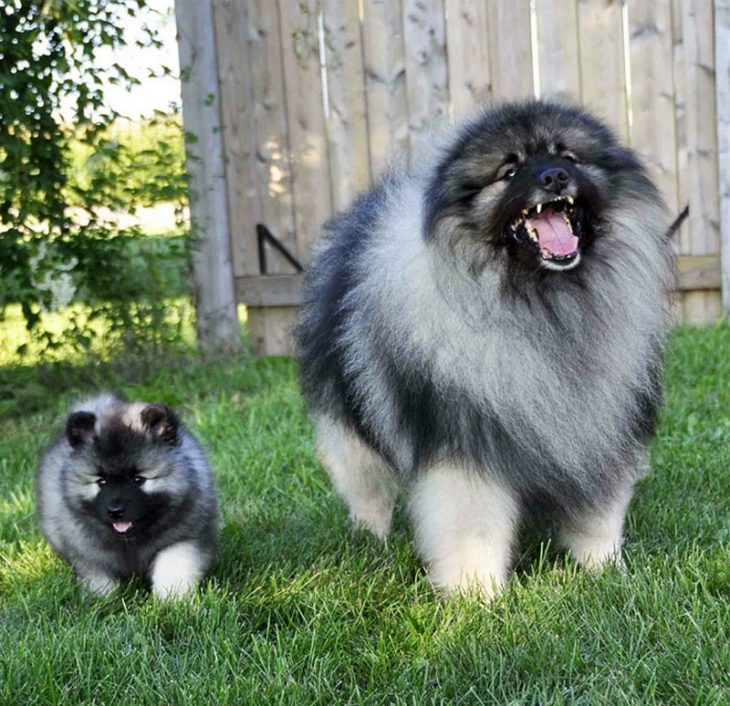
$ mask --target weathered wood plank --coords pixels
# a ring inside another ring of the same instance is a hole
[[[719,290],[721,285],[720,255],[691,255],[676,257],[676,263],[678,278],[678,290],[683,291],[704,290],[715,291]]]
[[[715,49],[718,153],[719,165],[721,264],[722,282],[722,300],[724,312],[730,315],[730,0],[715,0]]]
[[[367,187],[370,181],[370,170],[368,148],[367,109],[365,99],[365,91],[362,44],[357,0],[322,0],[328,91],[329,113],[327,123],[331,182],[334,210],[341,210],[348,206],[356,195]]]
[[[686,61],[684,41],[683,0],[672,0],[673,52],[675,111],[675,123],[677,142],[677,185],[679,204],[689,205],[688,149],[687,136],[686,75]],[[679,291],[676,297],[680,314],[677,322],[690,324],[703,323],[705,316],[705,292]],[[687,255],[692,251],[691,240],[690,219],[687,217],[673,240],[676,252],[681,255]]]
[[[403,34],[403,18],[401,0],[363,0],[363,16],[362,29],[370,162],[371,172],[375,179],[392,159],[407,164],[409,151],[408,118],[405,73],[405,50]]]
[[[318,0],[279,0],[283,60],[286,94],[286,108],[291,162],[295,225],[297,234],[296,251],[300,261],[306,261],[313,245],[319,236],[322,223],[332,214],[332,202],[319,49]]]
[[[577,6],[575,2],[554,2],[554,0],[536,0],[536,11],[539,70],[539,85],[541,97],[552,99],[579,102],[581,96]]]
[[[448,83],[445,40],[445,25],[443,0],[404,0],[404,35],[407,94],[411,159],[416,155],[422,155],[431,144],[434,131],[446,124],[448,117]]]
[[[712,42],[705,39],[713,36],[713,7],[705,0],[685,0],[683,14],[686,73],[688,156],[688,165],[690,196],[691,245],[693,254],[719,253],[719,211],[716,126],[714,53]]]
[[[685,58],[683,34],[682,7],[683,0],[672,0],[671,6],[672,22],[673,57],[673,78],[675,133],[677,146],[677,180],[678,210],[682,209],[689,204],[689,188],[687,172],[687,140]],[[673,246],[676,254],[687,254],[691,251],[690,220],[686,219],[673,239]]]
[[[251,306],[282,306],[297,305],[302,303],[302,293],[303,275],[279,275],[272,276],[236,277],[235,282],[236,300]]]
[[[243,4],[247,9],[249,24],[246,34],[251,72],[254,123],[247,128],[256,132],[256,176],[259,194],[260,222],[291,251],[297,252],[297,239],[293,209],[291,164],[289,152],[285,89],[281,50],[282,43],[277,5],[269,0],[248,0]],[[270,273],[292,272],[292,266],[271,249],[267,249],[267,267]],[[256,231],[246,234],[247,252],[254,254],[255,262],[247,268],[247,273],[259,273]]]
[[[618,0],[578,0],[578,17],[581,77],[581,93],[584,104],[604,119],[624,140],[628,140],[628,125],[623,37],[622,3]]]
[[[178,36],[178,48],[182,76],[183,120],[185,132],[196,137],[186,141],[187,157],[186,167],[190,175],[190,204],[193,233],[197,236],[192,253],[192,261],[195,286],[196,326],[199,344],[206,351],[231,352],[239,350],[241,340],[234,293],[223,142],[220,130],[221,118],[212,5],[210,1],[188,2],[178,0],[175,7]]]
[[[628,4],[629,41],[630,59],[633,68],[631,84],[631,103],[633,118],[631,129],[631,145],[643,156],[654,180],[664,197],[674,218],[680,212],[677,189],[677,147],[675,130],[672,63],[671,8],[669,4],[642,0]]]
[[[491,98],[491,77],[489,61],[487,4],[481,0],[445,0],[447,20],[446,26],[447,34],[448,75],[450,110],[451,119],[459,119],[472,115]]]
[[[488,4],[489,44],[493,94],[496,100],[533,97],[534,91],[531,38],[530,0],[491,0]]]
[[[721,315],[722,311],[722,307],[720,297],[720,290],[714,291],[687,291],[683,292],[682,313],[682,323],[694,326],[701,326],[717,322]]]
[[[695,254],[714,254],[720,252],[719,215],[719,186],[718,182],[714,59],[713,42],[706,39],[713,36],[713,6],[706,0],[686,0],[683,4],[683,32],[685,56],[685,85],[687,125],[688,175],[690,215],[690,253]],[[685,315],[693,323],[705,323],[715,320],[719,307],[719,293],[709,292],[702,295],[694,295],[686,300]]]
[[[248,312],[248,319],[249,341],[253,354],[257,356],[290,356],[294,354],[294,343],[291,335],[291,331],[296,319],[297,308],[290,306],[267,306],[265,307],[249,307]]]
[[[252,306],[294,306],[302,303],[302,291],[303,275],[281,275],[277,276],[264,276],[236,277],[235,284],[237,301]],[[721,283],[720,255],[700,255],[698,256],[681,256],[676,258],[679,291],[718,291]]]
[[[235,276],[258,273],[256,234],[256,225],[260,220],[259,193],[256,175],[256,132],[255,128],[253,74],[247,39],[250,28],[248,13],[248,4],[237,0],[213,0],[218,71],[221,102],[222,130],[225,155],[226,182],[228,191],[228,199],[231,249]]]

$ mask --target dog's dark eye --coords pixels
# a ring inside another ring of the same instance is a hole
[[[563,151],[561,154],[562,157],[567,160],[571,162],[575,163],[579,162],[577,157],[573,152],[567,151]]]
[[[147,479],[141,476],[135,476],[133,479],[133,483],[138,486],[143,484],[145,483]]]
[[[502,176],[502,179],[508,181],[512,179],[517,173],[517,171],[516,167],[509,167],[504,173]]]
[[[107,481],[103,478],[99,478],[96,480],[96,484],[101,487],[102,486],[106,485]]]

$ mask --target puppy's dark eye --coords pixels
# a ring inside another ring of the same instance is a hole
[[[107,481],[103,478],[99,478],[96,480],[96,484],[101,487],[102,486],[106,485]]]
[[[567,160],[571,162],[576,163],[579,161],[577,157],[573,152],[567,151],[563,151],[561,154],[562,157]]]
[[[515,167],[510,167],[502,174],[502,179],[508,181],[512,179],[517,173],[517,168]]]
[[[138,486],[143,484],[145,483],[147,479],[141,476],[135,476],[133,479],[133,483]]]

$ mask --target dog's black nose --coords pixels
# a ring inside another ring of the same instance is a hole
[[[540,185],[547,190],[559,193],[567,186],[570,181],[570,175],[563,167],[551,167],[540,172],[538,178]]]
[[[118,503],[107,506],[107,512],[111,519],[119,519],[123,517],[125,506],[121,503]]]

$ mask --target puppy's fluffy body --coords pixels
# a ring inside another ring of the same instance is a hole
[[[297,327],[302,384],[314,419],[320,456],[356,521],[385,538],[397,493],[408,493],[418,546],[434,583],[448,591],[473,586],[491,597],[505,581],[519,521],[547,511],[559,526],[560,536],[578,560],[595,567],[618,557],[623,521],[634,483],[646,469],[646,445],[653,434],[658,405],[662,352],[668,321],[667,292],[674,286],[665,208],[637,158],[598,121],[576,108],[538,102],[507,105],[485,113],[458,129],[422,170],[388,173],[376,187],[330,223],[308,271],[305,306]]]
[[[164,598],[190,592],[202,578],[215,558],[217,543],[218,502],[214,479],[203,449],[170,408],[163,405],[124,402],[108,393],[78,405],[67,418],[65,431],[42,458],[37,479],[38,514],[42,532],[52,546],[74,569],[87,588],[96,593],[107,593],[118,582],[139,574],[150,581],[154,594]]]

